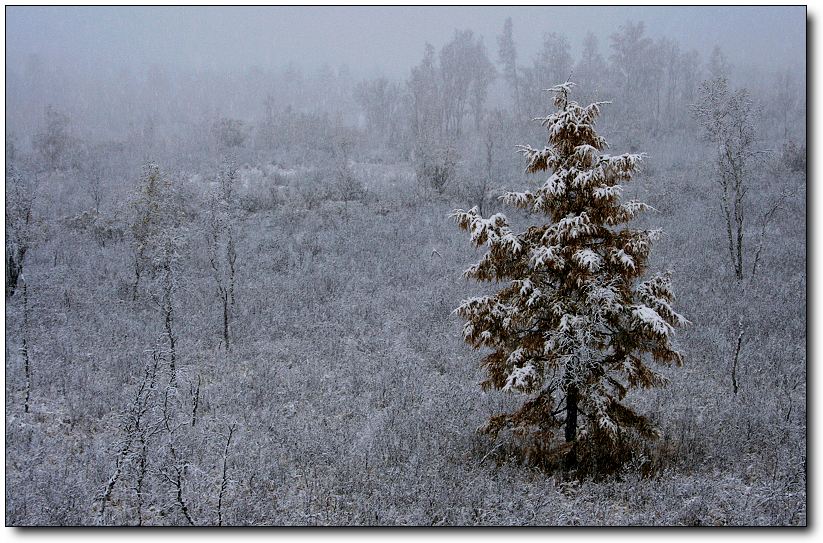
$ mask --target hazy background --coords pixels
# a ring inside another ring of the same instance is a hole
[[[544,64],[536,71],[549,79],[523,83],[535,92],[572,73],[578,83],[583,75],[579,65],[587,32],[596,37],[596,51],[611,66],[598,68],[605,79],[613,77],[613,37],[623,31],[628,23],[642,22],[653,53],[663,53],[664,43],[676,43],[678,58],[692,62],[703,74],[683,75],[679,84],[695,87],[707,72],[713,50],[718,47],[729,64],[728,76],[735,85],[747,85],[756,93],[772,94],[774,73],[793,73],[793,86],[805,86],[805,9],[801,7],[236,7],[7,7],[6,12],[6,133],[14,136],[16,146],[25,148],[42,123],[45,109],[51,106],[73,118],[72,131],[84,138],[96,140],[127,139],[137,131],[156,130],[172,139],[191,141],[191,127],[222,116],[242,120],[248,127],[259,122],[269,107],[307,112],[338,112],[348,124],[363,126],[362,110],[356,102],[356,84],[382,77],[404,88],[414,66],[420,64],[427,42],[438,52],[454,40],[458,31],[471,31],[499,72],[487,88],[489,107],[506,108],[511,95],[501,71],[498,43],[506,17],[511,17],[518,66],[527,68],[543,54],[545,37],[553,35],[563,40],[574,64],[558,61],[556,71]],[[624,63],[622,70],[643,69],[648,59],[641,56]],[[623,99],[601,85],[604,99]],[[674,66],[667,68],[675,78],[685,68]],[[659,78],[654,77],[643,86],[660,85]],[[407,103],[398,107],[408,114]]]
[[[253,7],[233,8],[211,7],[7,7],[6,12],[6,60],[13,67],[33,53],[81,70],[157,63],[196,68],[228,69],[253,66],[270,67],[294,62],[313,69],[324,64],[345,64],[357,75],[370,75],[377,70],[392,76],[403,76],[419,60],[425,41],[439,48],[451,38],[454,30],[468,28],[485,37],[487,47],[492,50],[505,18],[511,15],[521,58],[529,58],[539,49],[544,32],[565,33],[572,46],[572,54],[577,57],[585,33],[592,30],[601,40],[601,44],[627,20],[644,20],[649,37],[667,36],[706,56],[716,44],[725,50],[730,61],[738,65],[757,64],[766,67],[786,65],[799,68],[805,64],[805,32],[787,31],[805,26],[805,7],[591,7]]]

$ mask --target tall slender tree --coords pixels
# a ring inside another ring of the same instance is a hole
[[[515,105],[515,111],[518,116],[521,115],[519,82],[519,78],[517,66],[517,52],[513,37],[513,26],[511,17],[508,17],[505,22],[502,33],[497,39],[498,45],[498,63],[502,65],[503,71],[503,76],[507,84],[510,86]]]
[[[567,79],[571,74],[573,66],[570,43],[565,35],[553,32],[544,34],[542,47],[534,59],[531,68],[523,68],[521,99],[526,113],[531,117],[535,117],[543,111],[544,97],[543,93],[556,81]]]
[[[702,129],[704,138],[716,147],[716,180],[722,192],[720,205],[725,222],[728,246],[737,281],[742,281],[745,274],[744,256],[745,252],[744,239],[746,216],[745,197],[749,186],[753,160],[762,152],[754,148],[756,138],[755,111],[753,102],[747,89],[730,90],[727,79],[722,76],[704,81],[700,87],[698,103],[691,105],[692,113]]]
[[[472,347],[492,349],[481,363],[489,375],[482,387],[525,393],[529,398],[520,409],[493,417],[484,429],[494,435],[507,428],[528,439],[530,446],[544,463],[563,458],[573,466],[589,452],[608,448],[629,431],[650,438],[658,433],[648,418],[622,403],[630,388],[662,386],[667,380],[649,364],[681,365],[682,357],[672,344],[672,328],[688,322],[672,308],[673,297],[669,272],[643,280],[652,243],[660,232],[623,226],[650,206],[637,201],[621,201],[622,186],[637,170],[643,156],[636,154],[609,155],[602,152],[608,143],[594,130],[602,102],[584,107],[568,99],[573,83],[553,86],[555,112],[541,119],[549,134],[548,146],[541,150],[522,146],[530,173],[552,172],[537,190],[507,193],[501,198],[507,204],[550,218],[548,223],[532,226],[518,235],[502,213],[484,219],[476,208],[453,212],[459,226],[470,233],[475,247],[488,246],[488,253],[464,274],[470,279],[506,284],[496,294],[467,299],[454,311],[466,321],[462,334]],[[589,446],[577,447],[584,435]]]
[[[235,185],[238,176],[236,164],[233,159],[228,158],[222,164],[218,179],[218,187],[210,197],[207,231],[208,256],[210,266],[215,283],[216,293],[222,305],[222,335],[224,348],[229,351],[232,337],[230,333],[234,314],[235,298],[236,266],[237,255],[234,236],[237,207]]]
[[[598,39],[594,33],[588,32],[583,41],[583,47],[580,58],[574,70],[574,77],[581,83],[581,87],[585,88],[588,96],[595,96],[600,90],[602,93],[602,80],[607,72],[606,63],[600,52]]]
[[[149,162],[144,165],[142,174],[130,203],[130,228],[133,241],[134,257],[134,281],[132,291],[132,299],[137,300],[140,282],[146,270],[153,276],[157,271],[164,249],[162,240],[181,225],[184,215],[181,197],[174,178],[164,173],[156,163]]]

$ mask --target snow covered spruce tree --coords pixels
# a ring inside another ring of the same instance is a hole
[[[648,364],[682,365],[682,357],[672,344],[672,329],[688,322],[674,311],[669,272],[643,280],[651,244],[661,232],[622,226],[650,207],[640,201],[621,201],[622,183],[629,182],[643,157],[634,153],[612,156],[602,153],[608,144],[594,129],[602,102],[583,107],[568,98],[573,82],[553,86],[555,113],[540,119],[549,132],[548,146],[541,150],[521,145],[529,173],[552,172],[546,181],[534,191],[510,192],[501,197],[505,203],[550,218],[547,224],[532,226],[517,235],[502,213],[484,219],[476,208],[452,213],[461,228],[468,231],[475,247],[488,246],[486,256],[465,272],[465,277],[506,285],[494,295],[466,299],[454,312],[466,320],[463,337],[472,347],[492,349],[481,362],[488,375],[482,387],[525,393],[529,397],[517,411],[492,417],[483,430],[496,436],[504,429],[523,439],[527,456],[545,466],[589,467],[619,464],[627,436],[655,437],[658,433],[651,421],[622,402],[630,388],[664,385],[666,379]]]

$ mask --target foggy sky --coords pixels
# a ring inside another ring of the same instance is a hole
[[[527,66],[540,46],[544,32],[558,32],[568,35],[576,59],[585,33],[592,30],[600,39],[601,54],[608,57],[609,37],[625,21],[645,21],[648,35],[655,38],[665,35],[678,41],[683,49],[697,49],[705,59],[715,44],[721,46],[731,63],[743,67],[751,65],[803,67],[805,63],[806,19],[805,7],[305,7],[52,7],[6,7],[6,62],[13,68],[33,54],[81,71],[156,64],[221,70],[256,66],[272,68],[292,62],[312,70],[326,63],[332,66],[347,65],[355,75],[371,76],[380,73],[403,78],[421,58],[426,41],[439,48],[451,38],[455,29],[470,29],[483,36],[492,59],[497,59],[497,37],[507,16],[512,16],[519,63]]]

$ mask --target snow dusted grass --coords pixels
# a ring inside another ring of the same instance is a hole
[[[697,153],[684,149],[676,161],[654,161],[632,190],[659,211],[644,220],[666,232],[652,253],[651,269],[673,268],[679,309],[694,324],[676,334],[687,359],[684,368],[665,370],[672,383],[667,389],[634,393],[632,402],[659,422],[665,436],[619,474],[596,482],[541,472],[519,464],[505,449],[474,432],[488,417],[521,401],[514,395],[480,392],[479,355],[461,343],[459,319],[450,314],[462,299],[487,292],[460,275],[479,256],[447,216],[453,208],[467,206],[459,197],[422,195],[403,166],[357,166],[370,197],[346,204],[329,197],[314,205],[269,191],[308,179],[310,172],[263,166],[244,169],[246,198],[272,197],[266,205],[249,209],[238,228],[237,312],[234,348],[226,354],[220,344],[220,315],[208,270],[204,238],[193,229],[178,302],[181,397],[188,398],[190,384],[202,377],[201,423],[181,435],[192,454],[187,490],[194,519],[201,524],[215,523],[216,490],[209,482],[218,472],[222,427],[235,420],[239,427],[229,455],[224,517],[226,524],[441,525],[805,525],[805,195],[792,198],[771,227],[760,274],[744,302],[736,299],[710,182],[693,174]],[[113,470],[118,415],[130,401],[142,371],[142,352],[153,345],[163,326],[150,302],[130,302],[131,259],[126,245],[115,241],[100,246],[82,233],[57,228],[32,254],[27,273],[32,320],[33,410],[22,413],[22,368],[17,352],[21,312],[16,299],[7,302],[6,524],[94,524],[93,502]],[[740,370],[740,393],[732,394],[730,368],[739,316],[747,323]],[[147,515],[147,524],[180,524],[185,522],[174,504],[161,501]],[[132,499],[125,492],[110,506],[121,523],[134,523]],[[778,187],[762,184],[763,199],[777,195]],[[760,226],[753,217],[750,233],[754,242]],[[804,185],[804,179],[787,177],[783,182]]]

